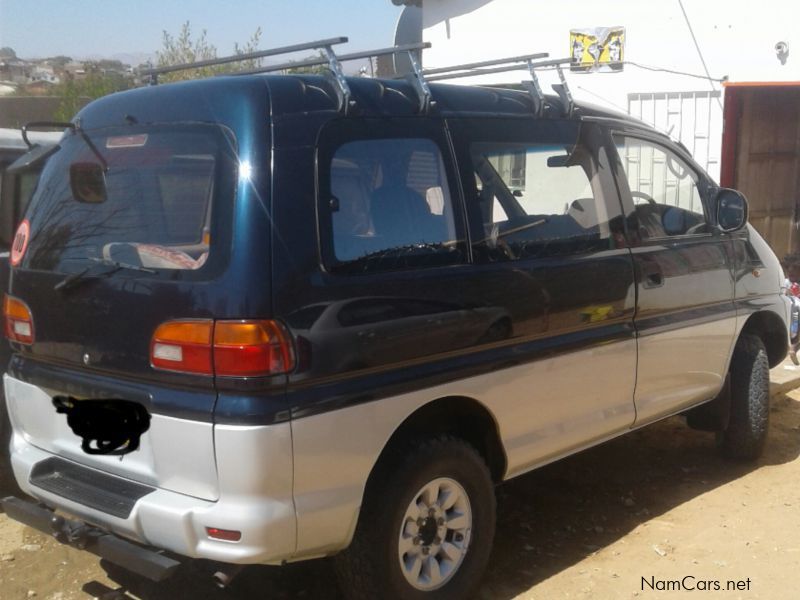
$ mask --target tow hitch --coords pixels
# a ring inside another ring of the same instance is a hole
[[[0,503],[8,517],[43,532],[54,536],[58,541],[92,553],[132,572],[156,582],[162,581],[171,576],[181,563],[156,550],[135,544],[76,519],[69,519],[57,514],[46,506],[34,504],[15,497],[5,497]]]
[[[92,536],[97,536],[99,531],[94,529],[82,522],[74,520],[69,520],[57,514],[54,514],[50,519],[50,527],[54,538],[61,543],[73,545],[81,550],[85,549],[91,540]]]

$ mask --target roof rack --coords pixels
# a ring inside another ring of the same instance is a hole
[[[530,61],[549,57],[549,53],[536,53],[525,55],[463,64],[423,70],[423,75],[430,81],[444,80],[472,76],[478,69],[479,73],[491,73],[512,71],[525,68]],[[486,69],[486,67],[497,67],[494,69]]]
[[[334,52],[333,46],[347,42],[349,38],[342,36],[255,52],[239,54],[220,58],[168,66],[145,70],[142,74],[150,77],[150,85],[158,84],[158,75],[173,72],[244,61],[308,50],[322,50],[322,56],[296,61],[289,61],[231,74],[236,75],[245,75],[274,72],[290,69],[322,65],[326,66],[335,82],[339,104],[339,110],[346,114],[354,105],[351,99],[351,91],[341,66],[341,62],[407,52],[412,65],[413,73],[406,77],[414,87],[419,100],[419,111],[425,113],[431,108],[431,94],[414,53],[423,49],[430,48],[431,43],[416,43],[339,55]]]
[[[562,65],[570,63],[572,59],[566,58],[564,59],[554,59],[543,61],[537,63],[529,62],[528,69],[531,77],[531,81],[523,81],[523,87],[528,91],[532,98],[534,106],[534,113],[538,116],[542,116],[545,105],[545,98],[538,80],[536,69],[545,68],[555,68],[561,83],[552,85],[553,90],[557,93],[561,101],[564,114],[568,117],[572,116],[575,107],[574,100],[565,78]]]
[[[174,72],[249,60],[259,59],[266,57],[292,53],[307,50],[320,49],[347,42],[349,38],[342,36],[331,38],[248,53],[243,53],[225,57],[193,62],[154,68],[142,71],[142,75],[149,76],[151,85],[157,85],[159,75]]]
[[[158,84],[158,76],[162,74],[293,53],[305,50],[320,50],[322,56],[270,65],[251,70],[234,73],[240,75],[266,73],[298,68],[325,65],[334,81],[340,111],[347,114],[354,105],[350,88],[341,66],[341,62],[407,52],[413,72],[395,79],[405,78],[413,87],[418,99],[418,111],[426,114],[434,104],[428,82],[439,81],[519,70],[528,70],[532,79],[522,84],[532,98],[534,111],[537,116],[543,114],[546,102],[535,70],[545,68],[556,68],[561,82],[552,86],[560,98],[564,114],[570,117],[574,110],[574,102],[561,66],[570,63],[570,58],[542,60],[548,57],[549,53],[539,53],[423,70],[414,52],[432,47],[430,43],[416,43],[339,55],[334,52],[333,46],[348,42],[348,37],[340,36],[310,42],[207,60],[155,68],[142,71],[142,75],[149,76],[151,85]]]
[[[246,75],[273,72],[296,68],[326,65],[335,78],[340,92],[340,108],[350,106],[350,90],[340,64],[347,61],[401,53],[407,53],[412,65],[413,73],[406,77],[415,88],[419,101],[419,111],[424,113],[429,110],[431,103],[431,94],[414,53],[419,50],[430,48],[432,44],[426,43],[417,43],[337,55],[330,46],[321,47],[326,56],[298,61],[265,66],[257,69],[235,73],[235,75]]]
[[[551,86],[560,98],[564,114],[570,117],[574,111],[574,100],[565,78],[562,65],[571,63],[569,58],[558,59],[538,60],[549,57],[548,52],[526,55],[424,70],[422,73],[429,82],[440,81],[520,70],[528,70],[532,79],[522,82],[523,88],[531,95],[535,116],[541,116],[545,110],[546,100],[541,88],[536,71],[543,68],[556,68],[561,83]]]

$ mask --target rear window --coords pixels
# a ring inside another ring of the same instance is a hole
[[[50,159],[28,213],[31,235],[23,266],[31,269],[72,272],[84,269],[95,262],[113,262],[142,267],[150,271],[198,271],[210,261],[213,251],[215,200],[233,197],[231,142],[219,127],[199,125],[112,129],[88,133],[88,141],[80,134],[69,136],[62,142],[62,148]]]

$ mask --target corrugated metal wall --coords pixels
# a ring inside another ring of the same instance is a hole
[[[711,176],[715,181],[719,181],[723,116],[720,91],[700,91],[692,92],[637,93],[628,95],[628,113],[679,140],[689,149],[695,159]]]

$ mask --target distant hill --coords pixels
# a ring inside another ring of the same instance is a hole
[[[156,53],[132,52],[134,53],[115,53],[110,55],[92,54],[79,57],[77,60],[84,61],[97,61],[105,59],[120,61],[120,62],[134,67],[151,61],[155,64],[156,60]]]

